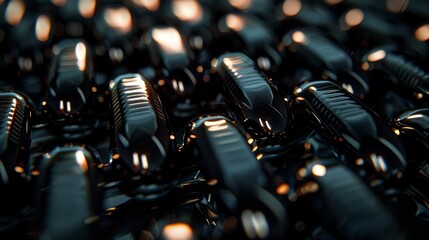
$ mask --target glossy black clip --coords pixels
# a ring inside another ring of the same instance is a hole
[[[184,42],[181,35],[177,29],[173,27],[164,26],[166,27],[155,27],[149,30],[148,34],[148,38],[149,44],[148,48],[152,62],[156,67],[162,67],[170,72],[187,68],[190,62],[190,58],[189,53],[187,47]]]
[[[17,179],[19,175],[27,176],[29,172],[29,168],[30,134],[30,110],[24,98],[16,93],[0,93],[0,122],[1,120],[0,135],[0,193],[3,186]]]
[[[221,191],[220,196],[227,209],[232,212],[241,214],[241,222],[244,228],[248,228],[250,232],[246,232],[250,238],[253,234],[259,238],[271,237],[284,231],[284,225],[286,222],[286,216],[285,209],[275,197],[265,189],[268,179],[251,150],[243,131],[228,119],[222,116],[209,116],[200,118],[190,124],[190,130],[185,137],[188,146],[195,148],[200,159],[199,165],[201,166],[203,175],[208,179],[208,184],[217,184],[227,191]],[[255,214],[259,214],[261,221],[265,224],[271,223],[261,232],[255,232],[255,226],[249,222]]]
[[[307,175],[296,190],[300,195],[313,194],[315,202],[321,201],[324,207],[321,207],[316,204],[310,204],[313,209],[312,217],[317,216],[321,216],[319,220],[322,225],[336,236],[342,239],[405,239],[405,231],[400,226],[390,211],[383,203],[359,177],[353,172],[342,165],[336,164],[331,161],[314,161],[306,167],[306,175]]]
[[[266,71],[270,72],[278,70],[278,69],[281,64],[281,56],[275,48],[277,41],[272,32],[266,27],[262,21],[250,15],[234,13],[231,13],[226,15],[220,20],[218,25],[220,31],[227,35],[223,36],[227,38],[224,40],[229,42],[227,51],[243,51],[256,60],[260,69]]]
[[[254,63],[249,57],[241,53],[230,53],[222,55],[218,58],[218,63],[216,69],[224,84],[227,95],[231,100],[237,111],[240,122],[256,136],[253,136],[263,142],[270,143],[281,142],[286,136],[291,117],[288,106],[287,100],[280,95],[271,82],[270,82],[255,68]]]
[[[404,149],[399,139],[388,126],[374,113],[346,91],[337,85],[329,81],[317,81],[303,85],[295,91],[296,97],[296,102],[304,104],[306,109],[311,115],[314,122],[317,127],[327,138],[333,144],[341,149],[347,156],[350,165],[359,167],[364,165],[369,172],[369,178],[392,180],[402,178],[407,166],[407,162]]]
[[[72,117],[77,118],[81,115],[85,114],[89,109],[89,104],[91,92],[91,82],[94,74],[91,50],[87,44],[80,40],[64,40],[53,47],[54,57],[50,69],[48,80],[48,88],[46,94],[46,100],[42,103],[43,107],[51,109],[60,119],[65,117],[70,121]]]
[[[424,108],[422,109],[410,110],[402,112],[402,113],[392,119],[391,125],[398,130],[400,130],[398,134],[405,133],[413,134],[414,136],[423,141],[429,146],[429,108]]]
[[[94,232],[94,223],[99,219],[96,192],[96,179],[91,155],[85,148],[72,146],[70,147],[58,147],[46,155],[40,170],[41,174],[38,183],[38,191],[39,213],[41,226],[40,238],[45,239],[90,239],[95,237]]]
[[[242,132],[227,118],[220,116],[211,116],[199,119],[194,122],[188,134],[185,138],[186,142],[190,141],[194,142],[195,146],[201,154],[201,164],[207,172],[208,177],[216,178],[224,184],[229,190],[238,195],[243,192],[251,194],[253,189],[258,186],[264,186],[267,180]]]
[[[370,72],[375,71],[380,71],[387,75],[390,80],[396,85],[414,92],[415,97],[422,105],[426,105],[429,98],[429,73],[428,73],[410,61],[408,61],[402,56],[390,51],[388,48],[381,47],[372,50],[365,55],[362,59],[362,68],[365,70]]]
[[[326,37],[320,32],[311,28],[300,27],[292,30],[283,37],[283,43],[289,50],[292,53],[307,66],[311,66],[312,70],[314,71],[322,77],[331,79],[339,83],[343,88],[362,99],[369,90],[369,87],[366,81],[359,75],[354,67],[352,59],[348,53]]]
[[[148,81],[144,79],[138,74],[126,74],[117,77],[115,80],[110,82],[111,102],[112,106],[113,124],[113,130],[114,134],[113,138],[115,153],[112,157],[115,162],[120,158],[131,172],[144,174],[145,173],[157,170],[163,163],[168,149],[169,137],[166,117],[159,98]]]

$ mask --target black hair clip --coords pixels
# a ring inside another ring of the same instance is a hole
[[[369,90],[369,87],[367,83],[357,71],[353,64],[351,56],[344,50],[339,47],[317,30],[310,28],[301,27],[292,30],[284,36],[283,43],[289,50],[295,56],[302,61],[305,66],[311,66],[312,70],[319,74],[318,78],[323,77],[331,79],[335,81],[344,88],[359,98],[363,98]]]
[[[111,44],[118,43],[130,36],[133,32],[135,23],[133,21],[133,17],[129,8],[120,4],[109,2],[107,1],[97,9],[97,13],[94,20],[95,28],[97,37],[101,38]]]
[[[13,27],[10,29],[11,33],[9,37],[9,40],[11,43],[19,48],[20,52],[32,52],[43,46],[47,45],[52,40],[53,36],[53,25],[52,18],[48,15],[31,12],[25,12],[25,6],[21,6],[17,5],[16,12],[7,12],[7,15],[10,20]],[[6,11],[13,11],[13,8],[11,8]],[[13,14],[17,14],[17,16],[12,17]],[[19,19],[19,14],[23,14]]]
[[[201,154],[201,164],[204,168],[208,177],[216,178],[226,186],[226,188],[237,194],[244,193],[251,194],[253,188],[266,185],[267,180],[248,143],[241,130],[234,125],[229,119],[221,116],[210,116],[198,119],[190,125],[192,125],[187,137],[185,135],[185,142],[192,142]]]
[[[2,122],[1,124],[0,157],[0,193],[4,185],[5,186],[12,182],[16,182],[16,180],[22,177],[26,177],[29,173],[29,167],[30,135],[31,126],[29,121],[30,117],[30,110],[24,98],[16,93],[0,93],[0,118]]]
[[[143,174],[158,170],[161,166],[167,153],[169,141],[169,137],[167,125],[167,120],[159,98],[148,81],[144,79],[138,74],[126,74],[117,77],[115,80],[110,82],[110,86],[113,121],[113,144],[115,151],[112,157],[114,163],[120,161],[124,163],[129,172]]]
[[[329,81],[317,81],[303,85],[295,91],[296,97],[296,101],[304,104],[306,109],[311,115],[314,122],[317,127],[327,138],[330,142],[341,149],[344,154],[348,155],[347,160],[350,165],[358,167],[366,166],[366,168],[369,179],[393,180],[402,178],[407,166],[407,162],[404,149],[399,139],[387,125],[378,116],[343,89],[337,85]]]
[[[190,67],[194,57],[187,44],[184,40],[182,35],[176,28],[167,26],[152,27],[147,33],[148,51],[151,61],[156,71],[157,84],[160,89],[160,95],[171,101],[166,103],[166,107],[170,108],[167,104],[179,105],[184,102],[186,106],[190,104],[190,100],[198,83],[196,75],[194,71]]]
[[[400,46],[401,50],[423,60],[426,59],[429,53],[429,49],[425,43],[418,40],[411,34],[412,32],[408,25],[401,21],[393,15],[377,12],[368,8],[352,7],[345,11],[340,18],[339,23],[342,30],[347,31],[351,45],[356,45],[353,47],[373,47],[382,44],[396,44]]]
[[[255,60],[261,70],[270,72],[274,71],[278,71],[281,64],[281,56],[275,48],[277,41],[276,41],[273,33],[257,18],[250,15],[231,13],[224,16],[220,21],[218,25],[220,31],[226,34],[225,37],[229,40],[224,40],[229,42],[227,51],[244,51]]]
[[[190,54],[186,44],[184,42],[181,35],[177,29],[173,27],[165,26],[164,27],[158,26],[160,27],[155,27],[149,30],[147,37],[148,37],[149,44],[148,48],[152,62],[156,67],[160,68],[164,68],[170,72],[187,68],[190,63]]]
[[[425,105],[429,97],[429,74],[410,61],[408,61],[402,56],[394,53],[387,48],[382,47],[371,50],[362,59],[362,68],[367,71],[380,71],[388,76],[388,77],[394,84],[403,89],[407,89],[413,92],[416,99],[421,102],[422,105]]]
[[[421,109],[407,110],[399,113],[392,117],[389,123],[395,133],[402,139],[408,155],[411,160],[410,167],[411,170],[419,171],[421,168],[425,168],[425,163],[427,166],[427,160],[425,157],[429,150],[429,108],[423,108]],[[422,175],[427,179],[427,173]],[[416,173],[413,177],[417,177]]]
[[[307,197],[311,196],[309,204],[305,207],[311,209],[311,220],[315,221],[314,216],[321,216],[316,218],[321,224],[325,228],[336,237],[343,239],[405,239],[405,233],[390,211],[383,203],[357,175],[346,167],[331,160],[317,160],[310,163],[304,168],[299,169],[297,174],[301,179],[297,185],[295,190],[298,195]]]
[[[28,74],[40,73],[46,66],[46,61],[47,57],[45,52],[52,42],[54,29],[55,25],[51,16],[46,14],[25,11],[25,6],[23,1],[9,1],[8,3],[11,7],[6,8],[5,17],[7,21],[10,25],[5,34],[7,42],[10,47],[5,49],[8,53],[10,59],[14,61],[18,68],[19,77],[25,76]],[[14,79],[17,78],[17,75],[12,75]],[[13,69],[8,69],[7,73]]]
[[[51,66],[48,79],[48,87],[45,100],[42,104],[45,108],[49,107],[57,118],[65,118],[70,121],[74,118],[78,118],[88,112],[91,90],[91,83],[93,76],[93,65],[91,51],[87,44],[80,40],[70,40],[62,40],[59,44],[53,47],[54,57]]]
[[[397,135],[404,134],[409,134],[421,141],[427,146],[429,147],[429,108],[422,108],[424,109],[409,110],[403,112],[397,116],[392,118],[390,124],[394,129]]]
[[[217,185],[224,189],[219,192],[219,196],[228,211],[241,214],[241,222],[249,237],[265,238],[279,234],[285,230],[286,216],[285,209],[275,197],[265,189],[268,181],[267,177],[258,162],[259,156],[255,156],[252,152],[243,132],[230,120],[222,116],[207,116],[198,119],[190,124],[190,130],[185,137],[188,146],[195,148],[200,160],[199,164],[202,169],[202,174],[206,177],[208,185]],[[251,219],[255,217],[255,214],[259,216],[265,228],[260,232],[254,230],[256,226],[251,223]]]
[[[288,106],[287,100],[283,98],[273,85],[256,69],[252,60],[242,53],[230,53],[222,55],[218,58],[218,63],[216,69],[224,84],[227,95],[237,110],[239,119],[242,125],[247,129],[251,129],[255,138],[268,144],[282,141],[286,136],[288,127],[289,127],[291,118]]]
[[[99,210],[97,195],[95,171],[93,168],[92,156],[87,150],[81,147],[73,146],[68,147],[58,147],[46,155],[40,170],[40,176],[38,183],[38,193],[40,224],[40,238],[69,238],[90,239],[95,237],[94,223],[99,219]]]
[[[342,42],[347,39],[347,35],[342,31],[341,31],[337,23],[337,19],[334,12],[329,8],[319,3],[296,0],[284,0],[278,7],[276,14],[281,21],[285,21],[284,26],[288,28],[291,26],[297,26],[315,27],[325,32],[326,32],[337,40]]]

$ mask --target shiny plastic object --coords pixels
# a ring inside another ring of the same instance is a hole
[[[344,153],[348,155],[347,160],[350,164],[359,167],[364,165],[369,172],[368,177],[389,180],[401,179],[407,166],[407,162],[404,149],[399,139],[387,125],[374,113],[346,91],[337,85],[329,81],[316,81],[311,83],[305,84],[295,91],[297,103],[303,103],[321,133]]]
[[[202,161],[201,163],[209,176],[217,179],[225,184],[226,188],[238,195],[243,192],[251,194],[252,190],[258,186],[264,186],[267,180],[263,172],[249,146],[242,132],[227,118],[220,116],[203,117],[197,120],[193,124],[188,137],[194,142],[199,152],[204,154],[201,155]]]
[[[410,110],[402,112],[402,113],[392,119],[390,123],[398,132],[399,130],[398,134],[409,134],[414,137],[424,142],[426,146],[429,146],[429,110],[427,107],[422,109]]]
[[[428,73],[410,61],[407,61],[404,57],[389,51],[389,49],[381,47],[372,50],[365,55],[362,59],[362,65],[365,70],[370,72],[375,71],[380,71],[387,75],[392,82],[402,88],[404,88],[414,92],[415,97],[425,105],[429,97],[429,73]]]
[[[311,68],[317,71],[317,74],[326,75],[326,77],[337,82],[344,88],[355,95],[361,98],[369,91],[369,87],[365,80],[357,73],[351,57],[348,53],[326,37],[320,32],[311,28],[302,27],[293,29],[283,37],[283,43],[295,57],[303,62],[304,67],[311,66]]]
[[[406,239],[404,231],[399,225],[390,211],[385,207],[380,199],[372,192],[370,188],[363,183],[356,174],[342,165],[334,164],[321,161],[313,161],[307,168],[308,176],[298,192],[305,192],[311,189],[318,189],[315,194],[315,199],[323,202],[323,206],[315,211],[321,211],[316,215],[321,216],[320,220],[323,226],[340,239],[351,239],[355,240],[360,239]]]
[[[73,39],[61,41],[58,45],[53,47],[53,51],[55,55],[52,62],[48,78],[48,88],[46,94],[46,103],[54,112],[59,117],[75,117],[80,114],[83,114],[87,110],[91,92],[90,86],[93,75],[93,65],[91,51],[87,44],[81,40]]]
[[[177,29],[173,27],[163,26],[158,26],[160,27],[155,27],[149,30],[147,38],[149,43],[149,52],[151,59],[152,63],[157,67],[165,68],[168,72],[172,72],[176,70],[181,70],[187,68],[190,62],[190,58],[188,50],[186,45],[185,45],[181,35]]]
[[[220,191],[220,197],[230,212],[241,214],[241,223],[246,230],[246,234],[250,237],[254,235],[260,238],[269,238],[283,233],[286,222],[286,213],[284,208],[280,202],[269,192],[264,188],[268,183],[268,179],[262,168],[250,148],[242,130],[233,123],[229,119],[222,116],[208,116],[199,118],[190,124],[191,128],[185,138],[189,147],[194,147],[200,159],[199,166],[200,164],[204,176],[208,179],[213,179],[210,184],[217,184],[218,181],[221,189],[227,191]],[[254,224],[250,222],[253,214],[257,214],[264,225]],[[258,226],[263,227],[260,232],[254,228]]]
[[[119,156],[112,155],[116,162],[116,158],[121,158],[124,162],[129,170],[135,173],[145,173],[156,170],[163,164],[165,158],[169,143],[166,117],[159,98],[148,81],[144,79],[138,74],[126,74],[117,77],[115,80],[110,82],[110,86],[113,121],[113,130],[114,134],[113,139],[115,151]]]
[[[94,223],[99,217],[97,214],[96,181],[91,154],[82,147],[70,146],[72,147],[59,147],[45,155],[44,163],[40,170],[41,174],[38,183],[39,214],[41,221],[41,228],[40,239],[90,239],[95,237],[93,231]]]
[[[23,97],[15,93],[0,93],[0,120],[2,123],[0,129],[0,191],[2,186],[14,180],[18,174],[27,175],[29,170],[29,156],[25,152],[29,151],[30,145],[29,127],[30,111],[28,105]]]
[[[216,68],[217,73],[221,78],[228,96],[237,110],[239,119],[243,126],[252,130],[256,138],[268,143],[277,141],[281,142],[286,136],[289,124],[291,118],[287,101],[283,98],[271,83],[255,68],[254,63],[249,57],[241,53],[229,53],[219,56]]]

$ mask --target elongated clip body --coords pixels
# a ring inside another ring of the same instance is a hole
[[[115,80],[110,82],[110,86],[112,109],[113,115],[114,147],[119,155],[113,155],[113,159],[120,157],[131,171],[137,173],[144,173],[158,169],[163,164],[166,154],[169,142],[166,116],[158,96],[154,91],[149,82],[137,74],[126,74],[117,77]]]
[[[311,115],[318,129],[335,145],[340,147],[344,153],[349,154],[353,165],[361,166],[366,165],[368,170],[376,175],[372,177],[388,180],[401,178],[407,166],[407,162],[404,149],[399,139],[387,125],[374,113],[366,107],[354,97],[337,85],[329,81],[318,81],[307,84],[305,84],[295,91],[297,97],[296,100],[304,103],[305,107]]]
[[[263,139],[264,138],[269,142],[281,141],[285,138],[291,119],[288,103],[265,77],[255,68],[254,63],[249,57],[241,53],[230,53],[219,56],[218,63],[216,70],[224,84],[227,95],[237,110],[240,122],[247,128],[252,129],[257,138]]]

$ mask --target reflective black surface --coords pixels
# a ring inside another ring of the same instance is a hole
[[[429,155],[428,126],[429,18],[427,0],[369,0],[105,0],[0,0],[0,239],[318,239],[429,239]]]

